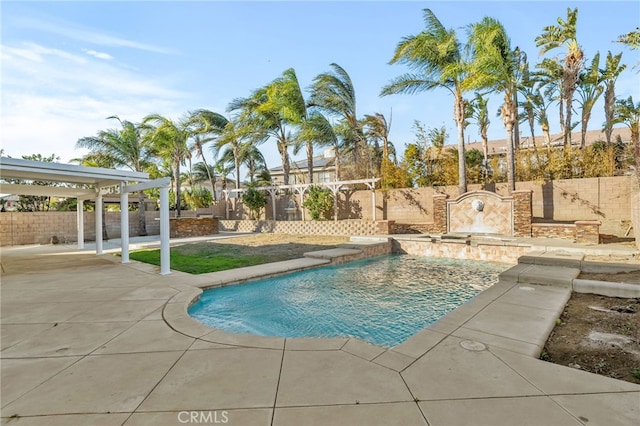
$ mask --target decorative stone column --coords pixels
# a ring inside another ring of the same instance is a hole
[[[375,221],[376,225],[376,233],[380,235],[389,235],[394,233],[394,227],[395,221],[393,220],[377,220],[379,221]]]
[[[598,221],[575,221],[575,229],[576,235],[575,239],[576,243],[593,244],[599,244],[599,227],[602,223]]]
[[[518,237],[531,237],[532,213],[532,190],[517,190],[512,192],[513,202],[513,236]]]
[[[434,220],[433,233],[440,234],[447,234],[447,201],[448,195],[446,194],[435,194],[433,197],[433,218]]]

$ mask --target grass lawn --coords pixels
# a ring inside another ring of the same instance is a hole
[[[223,248],[209,252],[205,251],[201,253],[194,253],[189,250],[185,253],[183,247],[171,247],[170,264],[171,269],[193,274],[199,274],[219,271],[255,265],[265,263],[263,256],[249,255],[241,255],[238,251],[231,248]],[[160,249],[134,251],[130,253],[130,258],[135,260],[160,266]]]
[[[302,257],[305,252],[320,250],[333,247],[348,240],[344,237],[328,237],[320,236],[260,234],[229,239],[214,240],[180,245],[171,247],[170,252],[171,261],[170,268],[175,270],[193,274],[200,274],[256,265],[298,258]],[[160,266],[160,249],[155,249],[131,251],[130,259]]]

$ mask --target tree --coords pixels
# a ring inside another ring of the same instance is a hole
[[[247,174],[250,184],[256,184],[256,176],[263,180],[269,174],[264,156],[260,150],[254,144],[249,144],[241,150],[241,163],[247,167]],[[270,178],[266,180],[270,182]]]
[[[631,141],[634,147],[634,151],[636,174],[640,180],[640,101],[635,105],[631,96],[626,99],[618,100],[615,103],[613,124],[622,123],[629,127],[631,134]]]
[[[232,101],[227,110],[238,112],[238,121],[242,134],[252,134],[254,143],[259,143],[271,137],[275,139],[282,161],[285,185],[289,184],[290,165],[289,148],[295,139],[295,135],[290,132],[290,126],[295,129],[302,121],[306,114],[306,108],[294,69],[290,68],[284,71],[281,76],[264,87],[257,89],[247,98],[238,98]]]
[[[250,187],[243,193],[242,198],[243,202],[247,207],[250,211],[252,220],[258,220],[260,216],[262,210],[267,203],[265,195],[260,191],[252,187]]]
[[[313,81],[310,89],[309,106],[318,109],[328,116],[336,117],[339,121],[335,131],[342,139],[342,151],[351,152],[357,178],[365,177],[366,173],[363,169],[362,158],[365,154],[365,140],[360,122],[357,117],[356,106],[356,95],[354,85],[347,71],[336,63],[330,63],[331,71],[319,74]],[[340,156],[340,152],[336,151],[336,160]]]
[[[215,184],[217,173],[215,165],[210,165],[203,162],[199,162],[192,165],[191,174],[192,179],[195,184],[202,184],[203,182],[207,182],[211,184],[212,181]],[[211,188],[212,194],[212,200],[214,203],[217,199],[216,189],[215,186]]]
[[[24,212],[49,211],[52,207],[53,204],[50,196],[19,195],[17,207],[16,206],[17,211]],[[54,154],[48,156],[44,156],[41,154],[33,154],[31,155],[23,155],[22,159],[26,160],[51,163],[59,161],[61,159]],[[13,179],[8,182],[16,184],[24,184],[40,186],[60,186],[60,183],[49,181],[26,181]]]
[[[613,130],[612,123],[614,118],[615,96],[615,83],[620,74],[626,69],[626,65],[620,64],[622,53],[614,56],[609,50],[606,59],[606,66],[603,72],[602,77],[605,86],[604,93],[604,102],[605,120],[604,131],[607,143],[611,144],[611,137]]]
[[[500,113],[506,132],[507,164],[507,179],[509,192],[515,190],[515,158],[514,127],[518,120],[517,102],[515,96],[520,78],[520,63],[522,55],[518,48],[512,50],[509,38],[502,24],[494,18],[486,17],[480,22],[470,26],[469,43],[474,53],[474,60],[471,65],[469,83],[472,87],[487,88],[504,93],[504,98]]]
[[[537,70],[534,74],[534,79],[542,93],[541,98],[535,98],[538,106],[545,106],[544,110],[548,130],[548,116],[546,112],[551,103],[558,102],[559,125],[564,139],[564,129],[565,123],[564,114],[565,112],[562,91],[562,84],[563,68],[559,61],[555,59],[544,58],[541,63],[537,64]],[[548,144],[550,144],[550,134],[543,129],[543,133]]]
[[[377,143],[381,142],[382,144],[381,160],[378,169],[383,162],[390,162],[390,154],[389,150],[391,143],[389,140],[389,131],[390,133],[392,119],[387,120],[383,114],[379,113],[375,113],[374,115],[365,115],[362,121],[364,128],[364,135],[369,139]]]
[[[177,121],[155,114],[148,115],[143,121],[143,127],[149,131],[148,136],[153,152],[170,163],[174,185],[174,190],[176,201],[176,216],[181,217],[181,196],[180,167],[192,157],[188,142],[190,138],[200,135],[209,130],[208,120],[212,118],[215,113],[205,110],[198,110],[186,114]],[[222,117],[218,115],[216,121]]]
[[[557,19],[558,25],[547,26],[543,28],[543,33],[535,39],[537,47],[541,47],[541,54],[543,55],[551,50],[563,46],[567,49],[564,57],[561,61],[562,66],[561,97],[565,107],[563,131],[563,138],[565,146],[571,145],[572,115],[572,106],[573,96],[579,81],[579,77],[583,66],[584,54],[582,49],[579,45],[576,38],[578,9],[567,8],[567,21],[560,18]]]
[[[212,189],[212,193],[213,201],[216,201],[215,174],[211,173],[211,169],[208,165],[203,152],[204,145],[214,140],[216,135],[220,135],[228,121],[225,117],[217,113],[207,110],[202,109],[197,111],[191,116],[196,125],[194,129],[194,134],[188,147],[191,152],[195,154],[196,158],[201,158],[204,165],[203,170],[207,173],[208,179]]]
[[[489,115],[487,106],[488,104],[488,98],[483,97],[480,93],[476,93],[476,97],[470,102],[471,112],[471,117],[475,120],[476,124],[479,129],[482,141],[483,155],[484,159],[483,164],[483,174],[486,183],[488,179],[490,168],[488,161],[489,156],[488,149],[488,130],[490,123]]]
[[[211,148],[213,155],[221,161],[230,165],[232,170],[235,172],[235,181],[236,189],[240,189],[240,179],[241,151],[243,148],[242,140],[244,136],[239,128],[239,125],[237,121],[226,121],[223,129],[215,141]]]
[[[109,129],[105,131],[99,131],[96,136],[80,138],[76,143],[76,148],[86,148],[94,158],[101,157],[103,162],[111,167],[125,167],[137,172],[146,171],[151,166],[152,160],[150,147],[148,142],[145,138],[145,127],[126,120],[122,120],[117,116],[112,116],[107,119],[116,119],[120,125],[122,129]],[[147,235],[145,212],[145,196],[143,191],[139,191],[138,205],[139,235]]]
[[[618,37],[617,42],[624,44],[628,46],[632,49],[640,49],[640,27],[638,27],[634,30],[629,32]]]
[[[318,220],[327,219],[334,206],[334,197],[330,189],[314,185],[309,187],[309,194],[302,204],[304,208],[308,209],[312,220]]]
[[[605,89],[602,85],[602,76],[599,64],[600,55],[598,52],[593,59],[590,67],[585,69],[580,75],[577,91],[579,96],[579,102],[581,106],[581,148],[586,147],[586,133],[588,129],[588,125],[594,105]]]
[[[335,146],[338,142],[336,133],[326,117],[320,111],[312,111],[305,117],[301,123],[300,130],[295,141],[293,152],[295,156],[303,146],[306,148],[308,177],[308,183],[313,183],[313,157],[314,147],[319,147],[331,145]]]
[[[397,46],[390,64],[403,64],[409,67],[414,72],[404,74],[394,79],[382,89],[381,96],[396,94],[411,94],[441,88],[448,90],[454,96],[454,118],[458,130],[459,178],[459,194],[465,193],[467,189],[464,162],[464,140],[465,102],[463,95],[467,88],[468,69],[469,59],[465,56],[465,52],[453,29],[447,30],[430,9],[424,9],[424,20],[426,27],[420,34],[405,37]]]

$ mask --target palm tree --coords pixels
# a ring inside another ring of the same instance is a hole
[[[512,50],[510,40],[502,24],[494,18],[486,17],[480,22],[470,26],[469,43],[474,54],[474,60],[471,65],[469,83],[472,87],[489,88],[504,94],[504,101],[500,113],[506,132],[507,164],[507,175],[508,187],[510,191],[515,190],[515,184],[514,127],[518,120],[517,102],[515,96],[519,82],[520,72],[520,63],[521,55],[518,49]]]
[[[347,71],[336,63],[330,63],[331,71],[322,73],[315,77],[310,88],[311,92],[308,104],[329,116],[337,118],[338,122],[335,134],[342,137],[342,150],[351,153],[357,177],[362,177],[365,173],[361,168],[361,158],[364,154],[365,148],[365,140],[360,123],[357,117],[356,106],[356,95],[354,85]],[[341,153],[336,151],[336,160]]]
[[[228,120],[223,115],[207,110],[202,109],[196,111],[191,115],[195,126],[194,131],[194,135],[188,147],[189,150],[196,155],[196,158],[201,158],[204,165],[203,171],[207,173],[208,179],[212,189],[213,201],[216,202],[216,196],[214,174],[211,173],[211,169],[207,163],[203,151],[204,146],[215,139],[215,135],[219,135],[223,130]]]
[[[537,47],[541,47],[541,54],[543,55],[549,51],[564,45],[567,50],[566,54],[561,62],[562,67],[561,94],[561,98],[565,108],[563,130],[563,137],[565,146],[571,144],[572,116],[572,106],[573,96],[578,83],[581,70],[583,66],[584,54],[581,47],[578,44],[576,36],[578,8],[572,10],[568,7],[566,22],[561,18],[557,18],[558,25],[547,26],[543,28],[543,33],[535,39]]]
[[[406,73],[394,79],[382,89],[381,96],[396,94],[413,94],[419,92],[428,91],[438,88],[446,88],[454,97],[454,119],[457,125],[458,133],[458,162],[459,190],[460,194],[467,192],[464,147],[465,101],[462,94],[467,90],[468,66],[469,61],[453,29],[447,30],[430,9],[424,9],[424,18],[426,29],[419,34],[405,37],[397,46],[390,64],[398,63],[407,65],[415,73]]]
[[[248,144],[241,150],[242,156],[241,161],[247,168],[247,176],[249,177],[249,181],[252,185],[256,183],[256,176],[260,177],[260,176],[264,177],[265,170],[268,173],[266,162],[262,153],[255,144]]]
[[[488,110],[488,98],[484,97],[480,93],[476,93],[475,98],[470,102],[471,112],[471,118],[475,120],[476,124],[479,129],[482,142],[484,161],[483,169],[485,181],[488,179],[489,166],[488,157],[489,159],[488,146],[488,128],[490,124],[490,120]]]
[[[558,102],[559,125],[564,139],[564,131],[565,121],[564,117],[565,111],[564,106],[564,102],[561,89],[562,85],[563,67],[556,59],[544,58],[541,63],[537,64],[537,70],[534,74],[534,79],[540,91],[542,89],[542,100],[538,100],[539,103],[549,106],[554,102]]]
[[[579,97],[579,102],[581,106],[581,148],[586,147],[586,134],[593,107],[598,99],[604,91],[602,75],[599,65],[600,54],[598,52],[593,59],[590,67],[580,74],[579,84],[577,90]]]
[[[635,167],[638,178],[640,179],[640,101],[635,105],[631,95],[627,99],[617,100],[615,104],[613,124],[623,123],[631,130],[631,140],[634,145]]]
[[[239,98],[232,101],[228,108],[229,111],[238,111],[238,118],[241,134],[246,135],[252,134],[253,143],[259,143],[271,137],[275,139],[282,161],[284,176],[284,184],[288,185],[290,169],[290,159],[288,150],[295,139],[295,135],[291,133],[289,126],[298,127],[306,114],[306,108],[294,68],[284,70],[283,75],[266,86],[256,90],[247,98]]]
[[[177,217],[181,217],[181,177],[180,168],[190,156],[190,152],[187,143],[190,137],[194,134],[192,126],[193,122],[193,118],[191,114],[187,114],[178,121],[174,121],[158,114],[152,114],[144,118],[143,123],[149,130],[149,139],[153,146],[154,151],[161,157],[170,162],[176,200],[176,213]]]
[[[605,85],[604,95],[605,97],[604,102],[605,120],[604,130],[607,143],[611,144],[611,136],[613,131],[612,122],[614,118],[615,96],[615,84],[618,77],[626,68],[626,64],[620,64],[622,53],[614,56],[609,50],[606,59],[606,68],[604,69],[602,77]]]
[[[122,119],[117,116],[112,116],[107,119],[116,119],[119,123],[122,129],[111,129],[104,131],[99,131],[96,136],[80,138],[76,143],[76,147],[89,149],[90,154],[86,159],[93,161],[99,159],[102,164],[106,164],[110,167],[125,167],[137,172],[143,172],[151,165],[151,155],[150,148],[145,140],[143,127]],[[143,191],[139,191],[139,217],[139,235],[143,236],[147,235],[145,212],[145,196]]]
[[[313,183],[313,176],[314,170],[313,159],[314,147],[319,147],[337,144],[337,136],[332,126],[323,114],[317,111],[311,111],[302,122],[294,146],[293,154],[297,155],[303,145],[306,149],[308,178],[308,183]]]
[[[200,184],[204,182],[209,182],[207,183],[215,182],[217,175],[215,165],[210,165],[203,162],[199,162],[192,165],[191,174],[192,179],[195,184]],[[212,201],[217,199],[215,187],[212,187]]]
[[[235,172],[235,181],[236,189],[240,188],[240,174],[239,176],[241,160],[242,138],[237,122],[228,120],[221,134],[216,138],[214,143],[211,148],[213,154],[215,158],[219,158],[220,160],[233,166],[232,168]]]

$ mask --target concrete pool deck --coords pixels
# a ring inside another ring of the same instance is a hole
[[[135,262],[123,265],[113,255],[98,256],[63,246],[2,247],[1,312],[1,413],[3,425],[150,425],[204,423],[239,425],[390,425],[627,425],[640,423],[640,386],[537,360],[536,358],[571,292],[571,280],[577,276],[578,268],[531,263],[504,272],[499,282],[440,321],[392,349],[373,346],[356,339],[283,339],[229,334],[200,325],[186,315],[186,304],[213,280],[211,274],[196,276],[175,272],[164,277],[157,274],[159,268]],[[242,280],[243,270],[234,270],[233,280]]]

